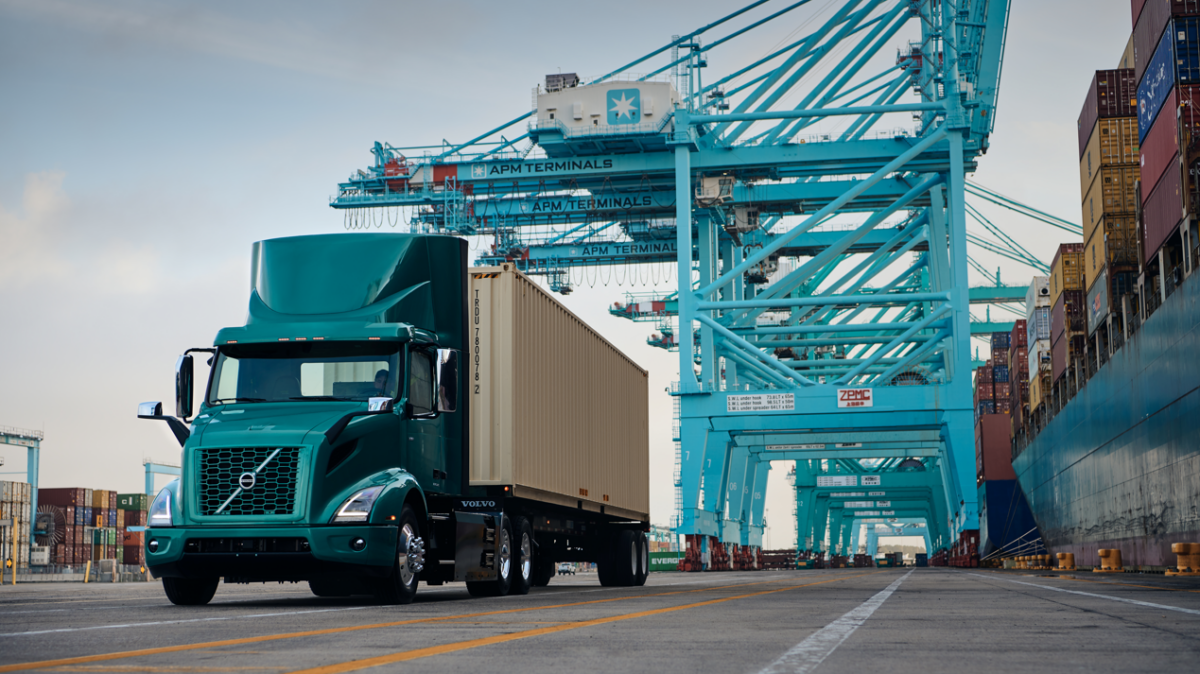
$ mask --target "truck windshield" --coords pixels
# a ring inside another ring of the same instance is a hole
[[[211,377],[208,395],[208,404],[339,400],[364,401],[372,397],[396,397],[402,366],[400,345],[393,342],[283,342],[277,343],[230,345],[220,346]]]

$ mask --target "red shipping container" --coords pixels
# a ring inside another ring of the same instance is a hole
[[[137,532],[123,531],[120,532],[122,545],[126,547],[133,546],[141,546],[144,541],[144,532],[139,531]]]
[[[1140,10],[1135,5],[1133,9],[1137,17],[1133,30],[1133,37],[1135,57],[1135,82],[1140,82],[1145,71],[1159,44],[1164,30],[1173,16],[1192,16],[1200,14],[1200,0],[1145,0]]]
[[[1144,204],[1169,164],[1179,160],[1180,129],[1178,124],[1180,110],[1177,97],[1179,87],[1175,87],[1169,93],[1160,113],[1155,120],[1139,148],[1140,162],[1141,200]]]
[[[978,408],[978,404],[982,401],[993,400],[995,396],[994,391],[994,385],[990,382],[978,382],[974,394],[974,399],[975,407]]]
[[[994,366],[1000,366],[1004,367],[1009,365],[1008,358],[1008,353],[1007,349],[993,349],[991,362],[993,362]]]
[[[140,546],[124,546],[123,553],[123,563],[127,565],[139,565],[144,564],[145,560],[144,548]]]
[[[1131,0],[1132,20],[1131,28],[1136,26],[1140,15],[1145,4],[1146,0]]]
[[[1014,328],[1010,335],[1010,349],[1018,347],[1028,347],[1027,321],[1023,319],[1014,321]]]
[[[40,488],[38,491],[38,501],[39,505],[52,505],[62,507],[69,506],[84,505],[84,490],[81,488]]]
[[[976,444],[977,476],[981,481],[994,480],[1016,480],[1011,462],[1011,444],[1010,440],[1011,422],[1006,414],[980,415],[976,425]]]
[[[1007,382],[1003,383],[998,383],[994,384],[994,397],[995,401],[1006,400],[1011,396],[1011,382]]]
[[[1144,262],[1148,262],[1155,256],[1162,245],[1176,229],[1182,219],[1185,207],[1182,178],[1182,170],[1166,170],[1143,206],[1143,244]]]
[[[1079,159],[1083,157],[1089,140],[1098,120],[1104,118],[1137,117],[1137,82],[1131,69],[1101,70],[1096,71],[1088,90],[1080,116],[1077,122],[1078,127]]]
[[[146,511],[134,510],[124,511],[124,522],[126,527],[133,526],[145,526],[146,522]]]
[[[1004,399],[997,399],[995,402],[995,410],[997,415],[1010,415],[1012,411],[1012,402],[1010,398],[1006,398]]]

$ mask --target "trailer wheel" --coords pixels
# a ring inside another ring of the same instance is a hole
[[[636,532],[625,529],[617,532],[609,538],[609,545],[602,553],[597,563],[599,578],[602,586],[635,586],[638,573],[638,550],[635,537]]]
[[[543,587],[547,586],[555,574],[555,562],[545,554],[537,554],[534,558],[532,585],[535,587]]]
[[[634,585],[639,586],[644,586],[648,577],[649,571],[648,544],[647,535],[643,532],[637,532],[636,538],[638,561],[638,569],[635,578]]]
[[[512,523],[506,514],[502,519],[501,529],[494,562],[497,568],[497,578],[489,581],[470,581],[466,583],[468,591],[472,596],[504,596],[509,594],[512,581],[513,569],[513,544]]]
[[[514,524],[514,546],[512,579],[509,594],[518,595],[527,595],[532,584],[532,580],[534,569],[534,539],[532,527],[527,518],[517,517]]]
[[[195,606],[208,604],[214,596],[220,581],[220,577],[196,579],[165,577],[163,581],[163,588],[168,599],[175,605]]]
[[[419,523],[411,508],[406,504],[402,509],[398,522],[399,531],[396,552],[391,573],[386,577],[375,580],[375,596],[381,603],[391,605],[411,603],[416,595],[420,572],[423,571],[425,558],[424,543],[420,535]]]

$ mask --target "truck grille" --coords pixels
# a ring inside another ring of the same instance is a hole
[[[201,514],[207,516],[293,515],[295,510],[296,488],[300,449],[296,447],[246,447],[242,448],[203,448],[199,450],[199,501]],[[241,486],[252,482],[248,489]]]

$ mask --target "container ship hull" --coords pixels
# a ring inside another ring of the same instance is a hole
[[[1200,541],[1200,282],[1194,274],[1184,281],[1077,393],[1014,458],[1013,467],[1049,552],[1074,552],[1077,565],[1099,565],[1098,549],[1120,548],[1126,568],[1175,566],[1171,543]]]

